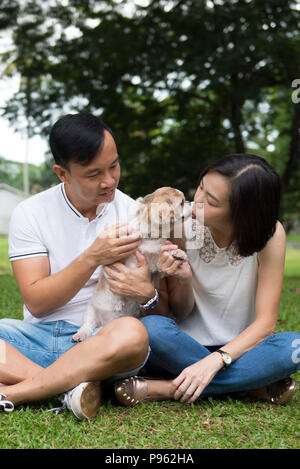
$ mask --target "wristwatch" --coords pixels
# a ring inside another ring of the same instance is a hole
[[[157,290],[155,288],[155,293],[154,297],[149,300],[146,304],[139,306],[141,307],[145,310],[150,310],[154,308],[158,303],[159,299],[159,295]]]
[[[221,349],[219,349],[215,351],[219,353],[220,353],[222,357],[224,365],[225,368],[230,366],[229,365],[232,363],[232,358],[229,353],[226,352]]]

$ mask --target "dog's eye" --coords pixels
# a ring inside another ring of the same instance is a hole
[[[182,200],[180,205],[183,206],[184,206],[184,201],[185,203],[184,199]]]

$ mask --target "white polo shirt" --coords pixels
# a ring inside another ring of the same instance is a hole
[[[57,273],[65,268],[93,243],[99,233],[109,226],[122,222],[127,222],[129,209],[136,202],[120,190],[116,190],[114,201],[105,205],[101,213],[91,222],[74,207],[67,197],[63,183],[58,185],[22,201],[15,209],[11,218],[9,236],[9,253],[10,261],[35,257],[48,256],[50,265],[50,275]],[[50,322],[58,320],[63,320],[81,327],[83,320],[83,315],[96,283],[99,275],[100,265],[95,271],[83,288],[65,305],[55,309],[41,318],[35,318],[24,304],[24,320],[30,322]]]

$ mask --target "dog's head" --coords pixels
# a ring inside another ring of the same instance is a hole
[[[180,231],[183,219],[188,218],[191,214],[191,204],[185,201],[184,193],[174,188],[168,187],[162,187],[152,193],[137,199],[138,207],[136,213],[136,222],[138,222],[141,232],[152,238],[166,238],[170,237],[170,233],[174,231],[177,227]]]

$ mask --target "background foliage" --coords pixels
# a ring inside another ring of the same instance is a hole
[[[284,191],[284,214],[286,218],[300,210],[300,156],[299,152],[300,104],[292,102],[292,81],[298,78],[300,67],[299,2],[294,0],[138,0],[134,1],[105,0],[70,0],[62,2],[57,0],[0,0],[0,27],[3,33],[12,33],[12,46],[2,54],[6,77],[20,74],[20,89],[7,104],[3,112],[14,126],[24,126],[25,119],[28,135],[38,133],[47,136],[52,125],[59,116],[68,112],[91,112],[103,118],[113,129],[120,153],[123,172],[121,188],[134,197],[144,194],[161,185],[174,185],[190,196],[195,187],[199,173],[208,162],[229,152],[251,152],[265,157],[282,176]],[[47,162],[41,170],[41,186],[57,182],[51,171],[51,162]]]

